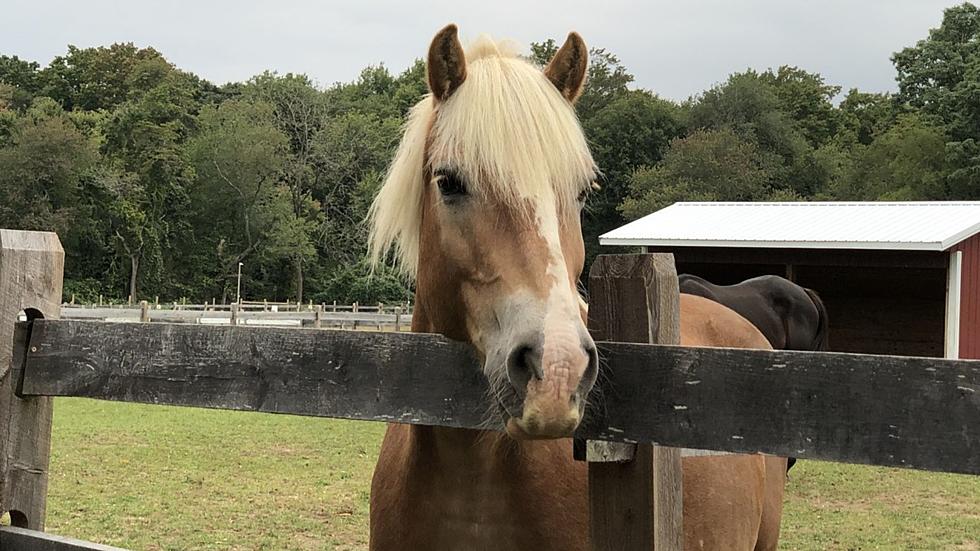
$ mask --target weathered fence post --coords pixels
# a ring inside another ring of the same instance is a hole
[[[239,303],[233,302],[230,306],[230,324],[234,326],[238,324]]]
[[[45,519],[50,445],[52,407],[50,398],[18,398],[16,393],[29,331],[15,327],[19,312],[24,310],[29,319],[40,317],[55,319],[59,317],[63,278],[64,252],[55,233],[0,230],[0,513],[9,511],[12,525],[37,530],[43,529]]]
[[[140,322],[150,322],[149,304],[145,299],[140,302]]]
[[[323,307],[322,305],[316,305],[314,316],[314,327],[318,329],[322,327]]]
[[[590,442],[585,445],[586,457],[589,464],[590,530],[593,551],[636,550],[679,551],[683,547],[681,458],[679,449],[645,445]],[[593,264],[590,274],[589,328],[595,340],[664,344],[679,344],[679,296],[677,276],[672,254],[641,254],[637,255],[600,255]]]

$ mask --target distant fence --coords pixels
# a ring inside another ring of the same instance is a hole
[[[294,312],[315,311],[318,306],[325,312],[339,312],[393,314],[398,310],[404,314],[409,314],[413,311],[411,302],[363,304],[358,302],[346,304],[337,301],[316,303],[312,301],[306,302],[242,300],[238,305],[240,311]],[[219,303],[215,300],[201,304],[182,301],[161,302],[157,299],[153,301],[146,301],[153,310],[221,311],[230,311],[234,303]],[[137,308],[141,302],[117,302],[103,301],[101,296],[97,303],[76,303],[73,296],[69,302],[62,303],[62,309],[86,308],[91,309],[128,309]]]
[[[158,308],[143,301],[136,307],[62,307],[61,319],[119,322],[151,322],[186,323],[212,325],[250,325],[287,326],[340,329],[367,329],[401,331],[410,329],[413,316],[404,312],[401,306],[377,306],[362,308],[357,305],[315,305],[310,309],[306,309],[306,305],[299,311],[292,309],[279,309],[277,304],[209,305],[193,305],[189,308],[183,306],[175,309]]]

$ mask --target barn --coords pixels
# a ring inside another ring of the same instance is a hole
[[[720,284],[730,284],[763,274],[779,274],[820,293],[830,315],[830,347],[834,351],[973,359],[980,359],[980,202],[835,202],[725,203],[679,202],[600,236],[601,245],[637,246],[652,252],[673,252],[679,273],[691,273]]]

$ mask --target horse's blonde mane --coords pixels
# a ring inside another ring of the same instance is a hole
[[[481,36],[466,51],[466,80],[446,101],[437,106],[431,96],[426,96],[412,108],[399,146],[384,183],[370,210],[369,254],[374,265],[393,251],[402,271],[411,276],[416,274],[419,251],[419,239],[425,168],[426,140],[430,139],[428,160],[433,167],[452,167],[466,176],[470,193],[493,197],[516,207],[522,199],[552,200],[565,205],[590,185],[595,173],[595,165],[573,108],[537,67],[519,57],[510,42],[499,43]]]

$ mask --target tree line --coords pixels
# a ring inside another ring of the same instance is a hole
[[[156,49],[117,44],[94,48],[73,47],[47,65],[0,54],[0,227],[57,231],[66,250],[65,294],[89,302],[96,296],[179,299],[234,301],[239,262],[246,296],[313,301],[396,301],[411,298],[409,285],[390,269],[371,272],[364,262],[366,231],[362,223],[392,154],[407,110],[426,93],[425,68],[421,59],[397,75],[382,65],[365,68],[355,81],[321,88],[304,75],[265,72],[245,82],[218,86],[174,66]],[[598,253],[597,235],[676,201],[893,200],[980,200],[980,10],[970,2],[946,9],[942,23],[922,40],[893,54],[898,93],[845,92],[818,74],[796,67],[740,72],[685,102],[674,102],[632,85],[633,76],[613,53],[593,48],[587,88],[576,107],[601,172],[600,189],[591,196],[583,221],[589,259]],[[557,49],[554,39],[532,44],[529,58],[544,65]]]

